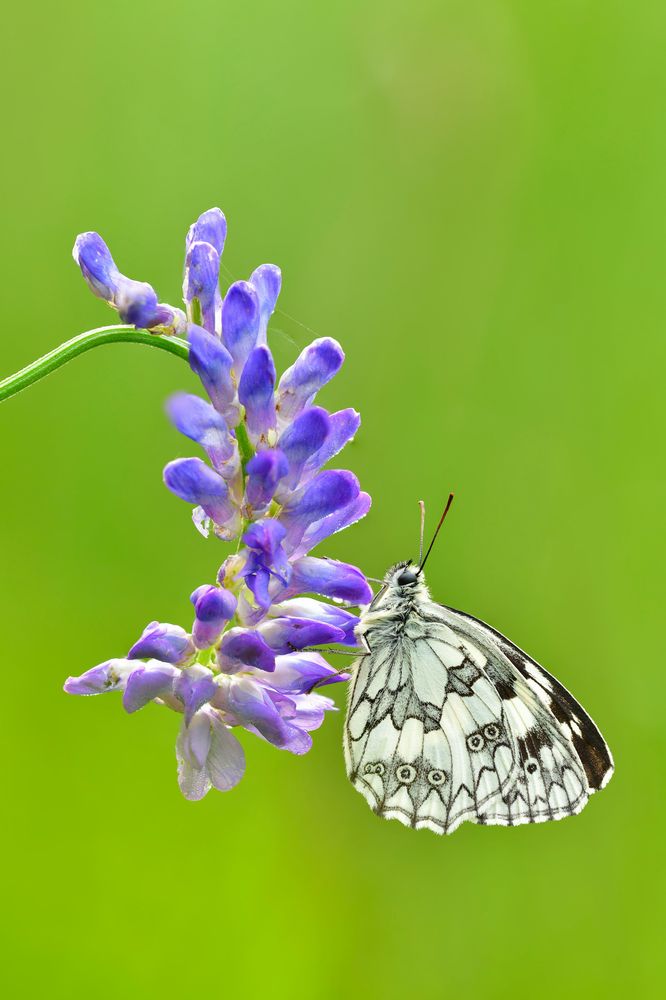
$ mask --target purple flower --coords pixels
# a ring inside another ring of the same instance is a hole
[[[250,677],[230,678],[221,686],[217,704],[240,724],[277,747],[298,755],[304,754],[311,748],[312,742],[309,731],[321,725],[325,710],[333,707],[333,703],[317,695],[315,704],[308,704],[308,695],[288,695],[273,688],[264,686]]]
[[[69,676],[64,685],[64,689],[67,693],[77,695],[94,695],[124,688],[128,676],[137,664],[128,659],[112,659],[90,669],[78,677]]]
[[[230,538],[236,534],[241,521],[228,487],[223,478],[207,466],[202,460],[195,458],[173,460],[164,468],[164,481],[169,490],[181,499],[200,506],[208,517],[214,522],[221,537]]]
[[[325,661],[321,655],[315,652],[298,652],[277,656],[275,669],[271,677],[271,685],[275,688],[290,694],[309,694],[315,685],[322,686],[347,680],[349,675],[339,673]]]
[[[200,378],[203,386],[216,410],[223,416],[229,425],[235,426],[239,416],[239,409],[234,385],[231,374],[234,359],[216,337],[197,325],[190,324],[188,328],[189,354],[190,367]]]
[[[320,472],[313,480],[292,494],[280,516],[280,521],[288,529],[284,547],[293,552],[308,531],[313,532],[317,525],[321,524],[327,516],[345,511],[358,497],[360,492],[357,478],[350,472],[335,470]],[[317,536],[317,542],[327,535]]]
[[[275,494],[278,484],[287,474],[289,470],[289,464],[285,455],[279,449],[267,449],[257,453],[247,464],[247,482],[245,491],[247,516],[260,513],[265,509]]]
[[[133,713],[157,698],[161,698],[172,692],[175,680],[181,676],[181,672],[175,667],[170,664],[161,662],[157,660],[152,660],[147,663],[135,665],[128,675],[123,695],[123,706],[128,713]]]
[[[225,345],[233,359],[235,373],[240,374],[247,358],[256,344],[260,325],[260,310],[258,296],[252,285],[244,281],[238,281],[231,285],[222,303],[222,337]]]
[[[250,278],[250,283],[258,296],[260,320],[258,336],[258,344],[265,344],[268,321],[274,310],[281,287],[281,271],[277,266],[270,264],[264,264],[255,269]]]
[[[328,413],[320,407],[310,407],[298,416],[281,434],[278,444],[288,463],[288,475],[283,485],[283,491],[287,502],[291,493],[298,485],[307,462],[321,449],[329,434],[331,425]]]
[[[202,585],[192,593],[190,599],[195,609],[195,620],[192,633],[194,642],[197,647],[203,649],[210,647],[217,641],[225,626],[232,618],[236,610],[237,600],[235,596],[224,588],[210,585]]]
[[[241,728],[292,754],[304,754],[312,745],[311,733],[336,706],[314,688],[346,680],[312,647],[355,646],[356,607],[370,602],[373,595],[362,572],[352,565],[308,554],[326,538],[364,516],[371,504],[352,472],[322,468],[355,436],[361,419],[353,408],[332,413],[313,403],[318,393],[339,370],[345,357],[337,341],[324,337],[307,346],[279,380],[265,334],[281,288],[280,269],[268,263],[257,268],[248,281],[234,281],[223,296],[219,286],[219,266],[228,227],[221,211],[213,208],[199,217],[187,234],[183,291],[189,322],[181,311],[159,303],[152,287],[123,277],[97,234],[82,234],[74,253],[93,292],[110,303],[126,322],[161,331],[187,333],[190,365],[211,402],[185,392],[171,397],[167,412],[178,430],[202,448],[206,458],[179,458],[166,464],[163,481],[171,492],[194,507],[192,518],[202,534],[235,543],[234,550],[222,556],[216,584],[203,584],[190,595],[195,614],[191,633],[176,625],[151,622],[125,658],[109,660],[66,682],[65,691],[86,696],[120,690],[125,711],[134,713],[153,701],[181,715],[181,726],[177,741],[178,782],[185,797],[200,800],[212,787],[224,791],[234,787],[243,775],[246,760],[236,733]]]
[[[227,232],[227,223],[223,213],[219,208],[215,207],[204,212],[189,229],[186,239],[186,254],[194,244],[201,242],[210,244],[217,252],[220,257],[223,251]]]
[[[193,657],[195,650],[190,636],[181,626],[152,622],[144,630],[140,638],[131,648],[128,654],[129,659],[154,658],[168,663],[181,665],[187,663]]]
[[[258,606],[265,611],[270,605],[269,585],[273,577],[285,587],[290,575],[290,566],[282,544],[286,533],[286,528],[276,520],[265,519],[256,522],[248,528],[242,539],[246,546],[245,563],[237,574],[251,591]]]
[[[148,284],[127,278],[119,271],[108,248],[97,232],[88,232],[79,235],[74,243],[73,256],[81,269],[84,278],[95,295],[107,301],[119,314],[123,322],[157,332],[181,334],[185,331],[186,319],[182,311],[159,303],[154,289]]]
[[[329,416],[329,432],[320,448],[306,460],[301,477],[301,482],[306,482],[337,454],[353,439],[360,425],[360,415],[354,410],[350,408],[336,412]]]
[[[275,430],[276,424],[275,398],[274,393],[276,373],[274,363],[269,349],[262,344],[251,351],[242,372],[238,389],[239,401],[245,408],[245,418],[250,439],[255,445],[263,441],[268,441],[270,433]]]
[[[194,318],[195,314],[194,302],[198,303],[203,327],[212,334],[216,333],[217,318],[221,304],[218,284],[220,261],[220,257],[217,251],[211,244],[204,242],[196,242],[187,251],[183,289],[183,297],[189,308],[190,317]]]
[[[308,618],[290,617],[285,616],[267,620],[261,623],[257,630],[266,644],[276,652],[283,654],[313,646],[331,643],[345,643],[346,635],[344,630],[338,626],[321,621]]]
[[[352,614],[343,608],[310,598],[302,597],[298,599],[284,600],[272,606],[269,612],[272,618],[283,618],[322,623],[342,631],[343,636],[335,638],[331,637],[330,641],[339,641],[346,645],[356,646],[354,631],[359,621],[358,616]],[[327,641],[322,638],[321,642]]]
[[[221,302],[219,287],[220,259],[223,251],[227,229],[226,219],[220,209],[214,208],[202,214],[199,218],[189,229],[186,240],[185,273],[183,287],[183,296],[187,306],[190,319],[194,319],[198,309],[201,314],[201,322],[204,328],[212,334],[219,333]]]
[[[237,473],[238,460],[238,452],[236,440],[232,436],[224,419],[213,406],[196,396],[184,393],[180,393],[171,397],[168,403],[168,413],[174,424],[181,433],[200,444],[207,454],[213,466],[223,475],[231,473],[230,479]]]
[[[200,800],[213,787],[221,791],[228,791],[241,781],[245,768],[245,756],[241,745],[222,719],[221,715],[209,706],[205,706],[195,714],[189,725],[182,725],[176,744],[179,786],[184,796],[190,800]]]
[[[270,646],[256,630],[251,630],[236,628],[227,633],[222,639],[217,652],[217,663],[220,669],[228,674],[250,669],[272,672],[275,668],[275,654]]]
[[[195,713],[213,698],[218,690],[213,672],[199,663],[194,665],[180,673],[173,686],[173,693],[182,702],[185,712],[185,724],[189,725]]]
[[[327,382],[331,380],[339,370],[344,360],[344,354],[339,344],[331,338],[322,338],[315,341],[303,351],[295,362],[283,375],[279,383],[277,393],[277,405],[280,421],[282,425],[292,420],[308,406],[310,406],[316,395]]]
[[[288,590],[283,596],[283,599],[302,593],[316,593],[333,599],[345,601],[352,605],[360,606],[370,603],[372,599],[372,592],[363,574],[354,566],[333,560],[305,556],[291,562],[291,573]]]

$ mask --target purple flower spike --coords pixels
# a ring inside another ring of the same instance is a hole
[[[296,488],[307,460],[322,447],[329,433],[330,427],[330,420],[327,411],[319,407],[312,407],[307,409],[290,424],[282,434],[278,442],[280,450],[285,454],[289,464],[289,473],[280,491],[288,498],[288,493]]]
[[[139,666],[144,665],[134,660],[121,658],[109,660],[90,669],[78,677],[71,676],[65,681],[64,688],[65,692],[74,695],[95,695],[114,690],[123,689],[130,673]]]
[[[220,259],[218,252],[210,243],[196,242],[190,248],[187,254],[183,287],[183,298],[190,307],[194,299],[198,300],[200,305],[203,327],[214,335],[221,301],[218,284]]]
[[[250,278],[250,283],[257,293],[259,302],[260,320],[260,325],[257,343],[262,344],[266,343],[266,332],[269,319],[274,311],[281,287],[281,272],[279,267],[271,264],[264,264],[255,269]]]
[[[292,366],[285,371],[278,385],[277,398],[278,415],[281,427],[291,421],[304,409],[311,404],[318,391],[333,378],[340,368],[344,360],[344,354],[339,344],[331,338],[321,338],[306,347]]]
[[[306,556],[292,562],[292,575],[289,582],[288,593],[283,595],[283,599],[299,593],[314,593],[331,598],[345,601],[352,605],[361,606],[371,602],[373,595],[371,588],[360,570],[349,564],[332,560]]]
[[[187,252],[197,242],[209,243],[216,251],[220,258],[224,248],[227,231],[227,222],[223,213],[219,208],[215,207],[204,212],[190,228],[186,238],[186,248]]]
[[[266,621],[258,626],[258,631],[269,646],[277,653],[284,654],[310,646],[315,646],[327,643],[344,643],[346,638],[344,630],[334,625],[303,618],[282,617]]]
[[[281,523],[288,529],[285,544],[286,551],[293,551],[301,540],[308,529],[316,525],[328,515],[345,508],[359,496],[359,485],[356,476],[352,472],[337,470],[328,470],[320,473],[306,485],[296,492],[284,507],[280,517]]]
[[[287,460],[283,453],[277,449],[267,449],[256,454],[247,464],[247,481],[245,494],[247,504],[252,512],[262,511],[268,504],[274,495],[279,482],[287,473],[289,468]]]
[[[217,662],[219,667],[223,672],[231,674],[252,668],[271,673],[275,668],[275,654],[257,631],[235,628],[225,634],[223,638],[217,653]]]
[[[214,644],[223,630],[225,625],[233,616],[236,610],[237,602],[236,597],[228,591],[220,587],[209,585],[202,585],[192,593],[190,599],[194,606],[196,615],[193,627],[193,637],[195,645],[202,650]]]
[[[224,480],[200,459],[195,458],[173,460],[165,467],[163,476],[165,484],[170,491],[183,500],[200,506],[208,517],[219,527],[232,529],[238,521],[238,514],[230,497],[229,490]]]
[[[217,338],[202,328],[191,323],[188,328],[188,339],[190,347],[189,356],[190,367],[199,377],[215,409],[222,414],[231,426],[235,426],[238,421],[238,409],[235,388],[231,375],[233,360],[230,354]]]
[[[194,655],[195,649],[190,636],[181,626],[152,622],[144,630],[140,638],[131,648],[128,655],[132,659],[155,659],[171,664],[180,665],[188,662]]]
[[[122,321],[138,328],[182,334],[185,328],[185,318],[183,312],[159,303],[156,292],[148,283],[135,281],[124,276],[118,269],[105,242],[96,232],[86,232],[77,237],[73,250],[73,257],[81,269],[84,278],[95,295],[105,300],[118,311]]]
[[[349,408],[329,415],[329,433],[322,445],[314,454],[309,457],[304,466],[301,478],[302,483],[308,480],[314,475],[329,461],[343,449],[347,443],[353,439],[360,425],[360,415],[353,409]]]
[[[245,768],[245,759],[243,749],[236,738],[222,721],[218,713],[206,705],[196,713],[189,725],[183,725],[179,734],[176,746],[179,786],[184,796],[191,801],[201,800],[213,786],[221,791],[228,791],[241,781]]]
[[[180,671],[172,665],[153,660],[146,664],[139,664],[129,675],[123,696],[123,706],[128,713],[132,713],[140,709],[153,700],[171,692],[176,678],[180,676]]]
[[[227,478],[232,477],[235,471],[236,463],[232,463],[232,468],[225,470],[223,466],[238,454],[235,440],[231,435],[224,419],[213,406],[196,396],[184,393],[180,393],[171,397],[167,406],[169,417],[180,432],[203,447],[217,471]]]
[[[274,393],[276,374],[272,356],[267,346],[263,345],[253,349],[247,359],[240,379],[238,391],[239,399],[246,411],[246,423],[249,435],[255,445],[261,440],[266,440],[268,433],[276,427],[276,417]]]
[[[260,321],[259,299],[253,287],[247,281],[237,281],[230,286],[222,304],[222,339],[233,359],[235,373],[239,375],[251,351],[256,344]]]
[[[192,506],[192,519],[200,534],[235,542],[216,575],[217,585],[201,585],[190,595],[194,613],[191,634],[178,626],[151,622],[125,659],[110,660],[65,683],[66,692],[89,695],[120,689],[125,709],[132,714],[153,700],[179,714],[182,722],[176,745],[179,789],[190,800],[202,799],[210,789],[228,790],[239,782],[246,766],[242,748],[231,730],[238,726],[288,752],[304,755],[312,745],[311,733],[336,706],[332,700],[315,692],[312,686],[348,680],[309,647],[335,644],[354,646],[358,617],[341,604],[354,608],[372,601],[372,593],[361,571],[344,563],[309,556],[308,551],[328,536],[365,515],[371,502],[350,471],[320,471],[358,431],[359,415],[351,408],[332,414],[313,404],[317,394],[341,368],[344,358],[340,344],[329,338],[318,339],[305,348],[277,384],[274,360],[265,339],[281,288],[280,268],[267,263],[255,269],[248,281],[235,281],[221,299],[218,271],[228,229],[223,213],[215,207],[201,215],[187,233],[183,292],[188,314],[159,302],[152,286],[122,276],[104,242],[95,232],[80,235],[73,252],[93,293],[111,304],[125,321],[158,333],[182,333],[188,338],[190,368],[198,376],[211,402],[183,392],[169,400],[168,413],[179,431],[203,448],[202,458],[183,458],[169,463],[163,471],[166,488]]]
[[[196,664],[180,673],[173,686],[174,693],[184,705],[185,711],[185,722],[188,726],[195,713],[205,704],[213,698],[218,689],[211,671],[199,664]]]

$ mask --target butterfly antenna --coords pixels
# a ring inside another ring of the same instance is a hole
[[[434,534],[424,558],[422,560],[417,571],[417,576],[421,573],[424,567],[436,540],[440,530],[451,506],[454,498],[454,494],[450,493],[443,513],[435,530]]]
[[[420,508],[420,534],[419,557],[419,564],[421,564],[423,557],[424,534],[425,518],[425,504],[423,500],[418,501]]]

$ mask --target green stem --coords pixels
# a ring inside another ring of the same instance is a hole
[[[0,381],[0,402],[22,391],[78,356],[98,346],[120,342],[143,344],[161,349],[173,354],[187,361],[189,350],[187,343],[179,338],[152,334],[132,327],[119,325],[99,328],[81,334],[64,343],[18,372]]]
[[[243,472],[245,475],[245,469],[248,462],[254,455],[254,451],[250,442],[244,420],[242,420],[235,429],[240,453]]]

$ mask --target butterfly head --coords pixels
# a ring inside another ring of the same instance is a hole
[[[387,573],[385,579],[385,584],[388,588],[398,592],[401,597],[411,596],[427,592],[423,575],[419,570],[419,565],[410,561],[396,563]]]

